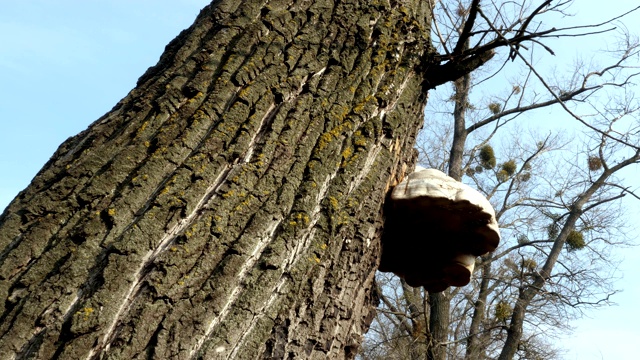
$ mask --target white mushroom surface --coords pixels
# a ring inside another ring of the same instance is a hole
[[[470,281],[476,257],[494,250],[498,245],[500,238],[499,230],[494,211],[488,200],[477,191],[435,169],[418,169],[407,177],[393,189],[385,209],[386,220],[382,240],[383,249],[380,270],[393,272],[403,278],[412,286],[424,286],[430,291],[441,291],[450,286],[464,286]]]

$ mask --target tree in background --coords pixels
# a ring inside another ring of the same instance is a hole
[[[611,53],[612,63],[599,69],[579,68],[567,82],[548,83],[532,65],[533,61],[514,47],[507,58],[521,57],[527,68],[523,75],[507,86],[506,95],[484,95],[482,103],[477,104],[470,100],[471,90],[487,78],[464,76],[453,83],[453,95],[447,96],[452,107],[437,108],[446,101],[431,101],[437,107],[426,117],[431,120],[425,124],[424,140],[420,142],[422,162],[425,166],[448,171],[452,177],[460,179],[464,176],[492,200],[502,229],[503,244],[497,251],[481,258],[476,265],[476,281],[469,286],[431,295],[410,287],[401,281],[382,274],[377,277],[382,299],[378,315],[365,345],[364,358],[457,359],[474,359],[553,358],[558,350],[549,345],[554,334],[568,328],[568,321],[590,307],[606,304],[613,293],[608,271],[611,260],[608,256],[610,248],[623,242],[617,200],[627,194],[635,195],[616,178],[616,172],[640,161],[639,144],[633,135],[637,133],[637,103],[630,94],[631,80],[637,74],[632,66],[637,59],[638,42],[628,36],[622,36],[620,51]],[[510,124],[523,113],[551,105],[562,106],[568,114],[584,126],[584,134],[576,141],[554,135],[527,134],[522,125],[506,135]],[[457,29],[469,12],[466,7],[457,7],[457,22],[449,23],[448,29]],[[444,14],[455,14],[450,3],[441,2]],[[534,85],[537,76],[544,91]],[[604,91],[609,94],[604,103],[600,96]],[[438,34],[440,39],[449,38],[450,34]]]

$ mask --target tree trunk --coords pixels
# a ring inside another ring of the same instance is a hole
[[[458,181],[461,181],[462,175],[462,163],[465,143],[467,135],[465,114],[468,106],[468,98],[470,83],[470,75],[467,74],[454,81],[455,91],[454,126],[454,133],[452,146],[450,154],[449,171],[449,176]],[[429,360],[445,360],[447,357],[447,344],[449,335],[450,319],[450,300],[449,291],[445,291],[440,293],[429,293],[431,343],[429,349]]]
[[[480,334],[482,322],[484,321],[486,317],[487,299],[490,292],[489,288],[489,284],[491,277],[491,262],[492,254],[483,256],[483,265],[481,268],[481,277],[477,300],[474,303],[472,319],[469,328],[469,332],[466,347],[465,360],[479,360],[484,358],[484,348],[486,345],[480,340],[487,336],[483,334]]]
[[[420,288],[410,286],[401,278],[402,293],[408,309],[412,327],[406,331],[408,342],[407,346],[410,357],[406,360],[422,360],[427,358],[428,348],[426,340],[427,332],[427,324],[428,314],[423,313],[426,309],[423,295]]]
[[[462,181],[463,171],[463,162],[464,152],[468,131],[466,127],[466,112],[469,106],[469,97],[471,76],[468,74],[454,81],[455,93],[453,119],[454,117],[454,131],[449,159],[449,164],[448,175],[458,181]]]
[[[251,1],[219,0],[204,8],[193,25],[168,45],[158,64],[143,74],[134,90],[86,130],[64,142],[41,171],[0,216],[0,358],[77,359],[157,358],[161,359],[220,358],[352,358],[373,316],[372,284],[380,250],[381,207],[387,190],[414,161],[413,142],[423,119],[425,72],[417,70],[429,45],[430,11],[426,1]]]
[[[428,360],[447,360],[447,347],[446,343],[448,340],[450,320],[449,314],[450,310],[450,301],[449,290],[437,293],[429,293],[430,315],[430,323],[429,327],[431,338],[428,354]]]

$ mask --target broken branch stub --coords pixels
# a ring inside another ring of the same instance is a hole
[[[429,292],[440,292],[451,286],[463,286],[469,283],[474,267],[476,257],[496,249],[500,240],[499,230],[494,210],[488,200],[477,191],[437,170],[418,168],[393,189],[385,206],[385,223],[382,238],[382,255],[379,271],[392,272],[404,279],[411,286],[424,286]]]

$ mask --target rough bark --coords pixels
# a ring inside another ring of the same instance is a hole
[[[193,25],[171,42],[157,64],[140,77],[137,87],[88,129],[64,142],[27,188],[8,207],[0,217],[0,358],[76,359],[201,358],[352,358],[373,315],[371,288],[380,250],[378,235],[382,221],[381,209],[386,190],[414,161],[413,145],[426,99],[424,71],[418,70],[429,45],[430,12],[425,1],[253,1],[219,0],[204,8]]]

